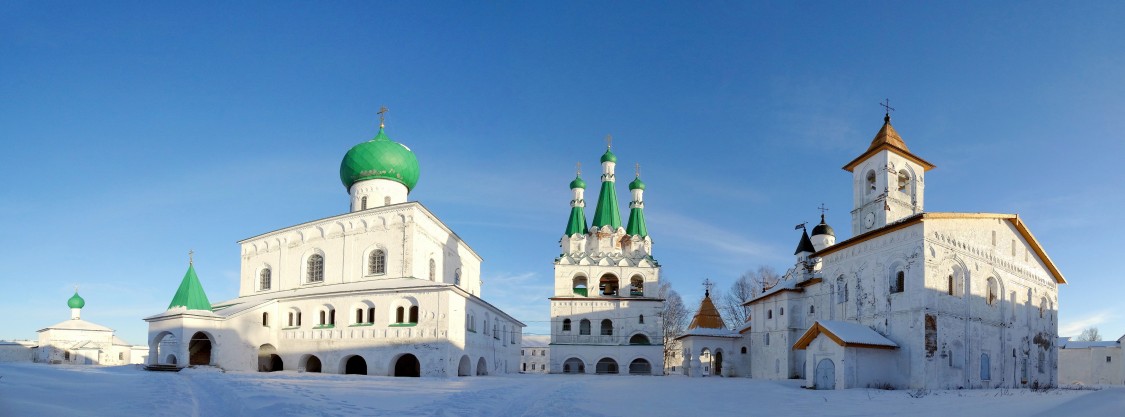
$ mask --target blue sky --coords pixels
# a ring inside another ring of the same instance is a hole
[[[693,307],[707,277],[725,289],[740,273],[765,265],[786,270],[799,237],[792,225],[816,220],[821,202],[841,239],[850,235],[851,176],[839,168],[863,151],[882,123],[881,100],[890,97],[895,126],[913,152],[939,166],[927,175],[926,210],[1019,213],[1071,283],[1060,288],[1060,334],[1068,335],[1089,324],[1114,340],[1125,332],[1125,280],[1112,249],[1125,200],[1120,159],[1125,153],[1125,6],[1109,2],[610,2],[290,2],[7,2],[0,4],[0,220],[5,235],[0,241],[0,339],[34,338],[36,330],[69,317],[65,302],[77,284],[88,303],[83,318],[115,328],[127,341],[143,344],[147,327],[141,318],[164,310],[186,268],[188,249],[196,250],[196,267],[212,302],[237,296],[240,239],[348,210],[348,197],[337,176],[340,159],[350,147],[375,135],[379,105],[388,106],[387,134],[416,151],[423,171],[411,198],[428,206],[483,256],[484,297],[528,324],[527,334],[545,334],[554,255],[567,218],[574,164],[582,161],[591,182],[608,133],[625,176],[640,162],[646,184],[646,218],[663,274]],[[628,200],[624,182],[618,198]]]

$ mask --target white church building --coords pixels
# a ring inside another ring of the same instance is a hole
[[[133,346],[114,334],[114,330],[104,326],[82,319],[81,311],[87,303],[75,290],[74,295],[66,302],[71,311],[70,319],[38,330],[38,346],[32,349],[33,361],[53,364],[114,365],[140,364],[145,362],[148,352],[144,346]]]
[[[751,308],[750,332],[745,333],[751,347],[749,371],[753,378],[804,379],[806,386],[822,389],[864,387],[927,388],[932,389],[1047,386],[1057,385],[1057,324],[1058,286],[1067,282],[1018,214],[924,212],[925,174],[935,166],[912,153],[892,126],[889,115],[866,151],[842,167],[852,174],[851,237],[836,243],[835,231],[822,220],[810,234],[803,232],[795,254],[797,262],[778,283],[747,303]]]
[[[648,234],[643,213],[645,183],[637,176],[629,185],[632,198],[628,223],[622,224],[617,200],[615,175],[616,155],[608,148],[600,159],[602,169],[600,193],[592,223],[588,226],[586,219],[584,193],[586,184],[579,174],[569,185],[572,192],[571,212],[565,232],[560,241],[561,252],[554,262],[554,294],[550,299],[551,312],[550,373],[662,375],[664,367],[661,309],[664,301],[658,297],[660,266],[652,256],[652,241]]]
[[[419,167],[414,151],[388,138],[382,124],[375,138],[350,148],[340,165],[340,177],[351,198],[347,213],[290,226],[240,241],[241,283],[238,298],[211,304],[191,264],[167,311],[148,317],[150,364],[166,366],[211,365],[230,370],[292,371],[401,376],[461,376],[519,372],[522,323],[481,298],[481,257],[420,202],[406,200],[419,179]]]

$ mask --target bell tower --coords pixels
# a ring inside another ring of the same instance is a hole
[[[853,173],[853,193],[852,228],[853,236],[880,228],[916,214],[923,213],[924,174],[935,166],[910,152],[901,137],[891,125],[889,113],[892,109],[888,104],[883,104],[887,109],[884,119],[884,123],[866,151],[842,168]]]

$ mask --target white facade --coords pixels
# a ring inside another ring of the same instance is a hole
[[[1105,341],[1089,342],[1071,341],[1067,338],[1060,338],[1058,350],[1058,366],[1059,382],[1063,384],[1094,385],[1125,385],[1125,356],[1123,356],[1122,344],[1125,343],[1125,335],[1115,341]]]
[[[33,361],[54,364],[108,365],[142,364],[147,360],[147,351],[144,347],[131,345],[113,334],[115,330],[81,319],[80,308],[71,308],[71,319],[38,330],[38,348],[33,351]]]
[[[583,186],[573,188],[571,225],[560,241],[562,254],[555,260],[554,269],[555,292],[551,299],[551,373],[643,374],[662,375],[664,366],[661,310],[664,301],[657,297],[660,268],[651,255],[652,243],[646,231],[631,235],[621,225],[616,205],[615,156],[607,150],[602,163],[602,193],[593,224],[586,233]],[[643,209],[643,186],[637,178],[632,185],[631,210],[637,213],[629,219],[634,222],[630,230],[644,230],[643,217],[637,217]],[[582,223],[580,228],[571,229],[577,213]]]
[[[266,233],[239,242],[242,259],[239,298],[212,304],[213,311],[177,307],[149,318],[149,341],[154,365],[213,365],[232,370],[267,371],[286,370],[402,376],[461,376],[519,372],[522,323],[481,299],[480,257],[451,230],[419,202],[406,202],[407,187],[401,183],[381,178],[356,181],[349,189],[351,212]]]
[[[524,345],[521,349],[521,364],[520,373],[550,373],[550,346],[544,346]]]
[[[908,152],[888,121],[867,152],[845,168],[853,171],[852,238],[838,242],[814,234],[812,248],[798,247],[796,265],[785,274],[782,281],[747,304],[751,305],[751,374],[756,378],[781,379],[791,378],[806,379],[806,385],[825,388],[824,381],[835,381],[833,388],[884,386],[935,389],[1056,385],[1057,290],[1065,280],[1017,215],[977,213],[927,213],[922,211],[923,173],[933,166]],[[894,343],[895,347],[858,345],[819,336],[813,339],[809,332],[819,320],[861,324]],[[818,374],[833,369],[833,374],[817,383]]]

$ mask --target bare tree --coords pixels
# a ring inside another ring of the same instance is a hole
[[[664,299],[664,305],[662,310],[664,353],[664,362],[669,363],[673,360],[675,352],[678,350],[678,345],[674,339],[684,333],[689,314],[688,310],[684,304],[681,297],[671,286],[670,282],[665,281],[659,286],[658,297]]]
[[[774,269],[768,266],[760,266],[754,271],[748,271],[742,274],[731,286],[728,292],[719,297],[719,308],[728,327],[734,329],[742,327],[750,317],[750,307],[743,304],[761,294],[765,289],[777,284],[780,277]]]
[[[1102,341],[1102,338],[1097,327],[1090,327],[1083,330],[1081,334],[1074,340],[1079,341]]]

